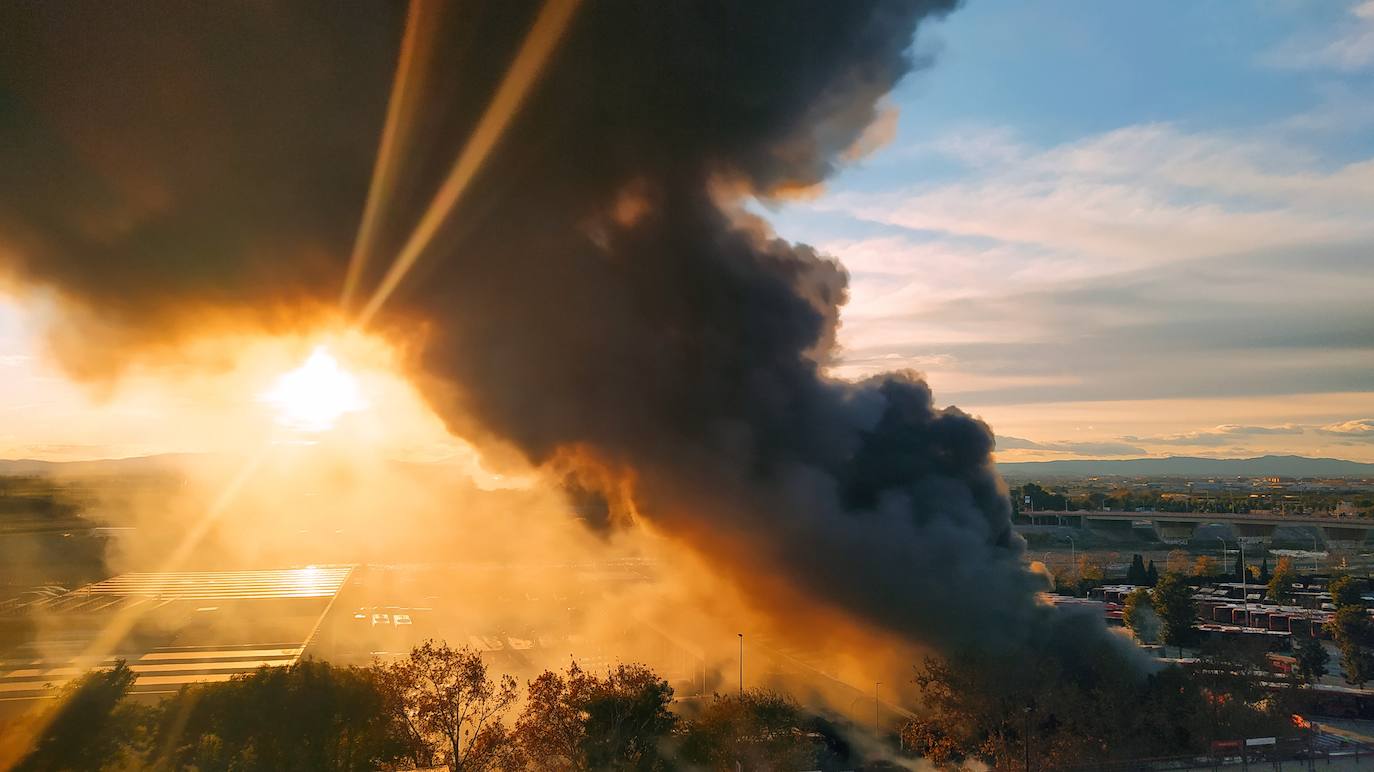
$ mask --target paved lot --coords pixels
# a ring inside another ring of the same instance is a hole
[[[188,684],[221,681],[263,666],[290,665],[302,655],[335,597],[353,571],[352,566],[311,567],[276,570],[122,574],[8,613],[0,624],[27,627],[18,641],[0,653],[0,701],[8,709],[22,709],[22,703],[55,695],[64,684],[92,667],[108,666],[123,658],[138,675],[135,693],[168,693]],[[111,627],[129,630],[105,652],[92,652],[92,643]]]

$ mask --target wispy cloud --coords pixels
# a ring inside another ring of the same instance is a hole
[[[1302,435],[1306,429],[1296,424],[1287,424],[1279,426],[1248,426],[1227,424],[1209,429],[1170,435],[1147,437],[1127,436],[1122,439],[1154,445],[1188,446],[1209,447],[1228,445],[1246,441],[1256,437],[1268,437],[1278,435]]]
[[[1089,456],[1138,456],[1148,454],[1145,449],[1131,444],[1109,441],[1067,442],[1039,442],[1012,436],[997,436],[996,445],[999,450],[1028,450]]]
[[[1259,249],[1346,241],[1374,237],[1374,226],[1365,214],[1374,204],[1374,159],[1327,168],[1299,147],[1263,137],[1183,131],[1170,123],[1135,125],[1043,149],[1029,149],[1006,139],[979,141],[961,139],[932,145],[969,164],[968,173],[953,182],[888,191],[842,193],[816,201],[815,207],[916,231],[1031,245],[1061,255],[1072,253],[1104,274],[1128,265],[1136,266]],[[982,164],[979,154],[992,143],[998,163]]]
[[[893,189],[839,191],[797,206],[858,224],[843,238],[820,243],[851,270],[851,302],[842,319],[843,371],[871,373],[886,363],[938,361],[922,366],[945,398],[973,404],[1374,391],[1373,275],[1366,270],[1374,231],[1374,158],[1329,159],[1293,125],[1281,122],[1243,132],[1189,131],[1172,122],[1134,125],[1038,148],[1005,128],[967,129],[908,150],[954,163],[961,171],[940,181]]]
[[[1262,58],[1263,63],[1276,67],[1296,69],[1332,69],[1344,71],[1354,71],[1374,66],[1374,0],[1361,0],[1350,6],[1348,15],[1329,30],[1301,34],[1283,43]]]

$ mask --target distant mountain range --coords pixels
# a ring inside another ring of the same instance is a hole
[[[1254,458],[1230,459],[1180,456],[1115,460],[1064,460],[998,463],[998,468],[1004,475],[1019,478],[1030,476],[1145,476],[1258,477],[1262,476],[1374,478],[1374,463],[1364,463],[1332,458],[1312,458],[1288,455],[1266,455]],[[0,475],[36,475],[105,476],[127,474],[143,474],[174,471],[188,462],[211,463],[224,460],[213,454],[166,454],[131,458],[60,462],[25,459],[0,461]]]
[[[997,465],[1002,474],[1017,478],[1036,475],[1053,476],[1153,476],[1260,477],[1264,476],[1374,478],[1374,464],[1330,458],[1312,458],[1288,455],[1267,455],[1259,457],[1231,459],[1179,456],[1115,460],[1061,460],[1030,462],[1004,462]]]
[[[76,476],[103,476],[125,474],[142,474],[164,472],[174,470],[180,463],[211,458],[208,454],[161,454],[125,458],[70,461],[51,461],[31,459],[0,460],[0,475],[21,475],[25,476],[58,474]]]

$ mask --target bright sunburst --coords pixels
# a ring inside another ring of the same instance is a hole
[[[301,366],[281,376],[268,391],[262,395],[262,399],[276,408],[278,422],[286,427],[303,432],[321,432],[330,429],[342,415],[364,409],[367,405],[356,378],[345,370],[324,346],[318,346]]]

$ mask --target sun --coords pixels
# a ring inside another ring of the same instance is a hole
[[[318,346],[301,366],[280,376],[269,390],[261,394],[261,400],[276,408],[278,424],[297,431],[316,433],[330,430],[342,415],[364,409],[367,405],[356,378],[341,367],[325,346]]]

